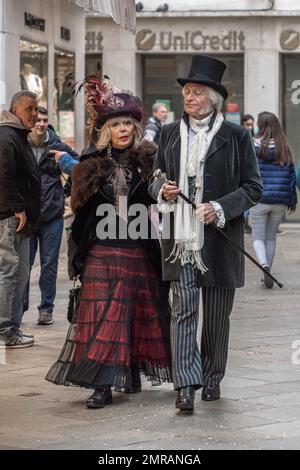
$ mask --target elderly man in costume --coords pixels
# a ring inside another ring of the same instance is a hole
[[[230,315],[233,305],[235,289],[244,285],[244,256],[215,229],[214,224],[223,229],[236,242],[243,246],[244,221],[243,213],[258,202],[262,192],[262,186],[250,133],[238,125],[225,121],[221,112],[222,103],[229,93],[221,82],[226,65],[218,59],[196,54],[193,58],[188,78],[177,78],[182,88],[184,107],[182,119],[163,127],[154,169],[160,169],[165,172],[169,183],[156,178],[149,186],[150,193],[157,201],[164,218],[162,240],[163,278],[172,282],[173,300],[171,327],[172,366],[174,387],[178,392],[176,407],[182,410],[193,410],[195,390],[203,387],[202,399],[208,401],[217,400],[220,396],[220,383],[225,373],[228,349]],[[199,289],[202,288],[203,323],[200,353],[197,343]],[[182,198],[177,197],[180,192],[191,199],[198,206],[195,212]]]

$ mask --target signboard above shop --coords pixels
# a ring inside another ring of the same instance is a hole
[[[230,30],[222,34],[208,34],[201,30],[189,31],[184,31],[183,33],[179,34],[173,31],[163,31],[156,33],[149,29],[143,29],[136,32],[136,43],[137,49],[144,52],[153,50],[186,52],[189,51],[199,51],[203,52],[208,51],[237,52],[244,51],[245,47],[245,35],[243,31]]]

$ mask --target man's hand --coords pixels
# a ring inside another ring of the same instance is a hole
[[[196,218],[197,218],[201,221],[206,224],[214,223],[218,218],[214,208],[213,207],[211,203],[205,203],[201,204],[198,204],[195,213]]]
[[[171,184],[164,183],[162,187],[162,194],[165,200],[170,201],[176,200],[178,196],[178,195],[181,191],[181,190],[177,188],[176,183],[175,181],[172,181]]]
[[[16,232],[20,232],[26,224],[27,218],[25,211],[24,211],[20,213],[15,213],[15,218],[16,216],[19,220],[19,224],[16,230]]]
[[[56,150],[51,150],[47,153],[53,154],[56,161],[57,162],[62,155],[66,153],[67,152],[64,152]]]

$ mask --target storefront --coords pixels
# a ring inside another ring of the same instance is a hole
[[[92,70],[92,63],[91,58],[102,61],[103,73],[109,76],[118,86],[127,89],[132,89],[143,98],[146,109],[149,113],[154,102],[158,100],[164,100],[168,106],[170,112],[169,119],[178,118],[182,111],[182,101],[180,95],[180,88],[176,81],[176,77],[188,72],[192,54],[199,52],[202,48],[202,41],[205,45],[205,52],[223,59],[228,65],[224,79],[229,91],[228,103],[235,104],[228,109],[235,109],[231,119],[238,120],[240,115],[244,110],[244,31],[235,29],[230,26],[221,35],[217,32],[209,37],[199,29],[199,21],[175,18],[166,20],[156,19],[155,23],[138,18],[136,36],[117,28],[109,20],[91,17],[87,20],[86,45],[86,61],[88,70]]]
[[[299,17],[292,10],[283,14],[263,12],[242,13],[236,14],[220,12],[220,16],[208,12],[196,14],[192,12],[159,14],[137,14],[137,31],[135,36],[114,26],[108,19],[91,17],[87,19],[87,47],[94,47],[96,54],[102,58],[103,73],[109,76],[119,87],[133,90],[143,98],[147,115],[151,112],[152,103],[163,100],[169,108],[169,121],[178,118],[182,111],[181,87],[176,83],[176,77],[185,76],[188,72],[192,54],[203,53],[222,59],[228,66],[224,76],[224,83],[230,93],[224,107],[225,118],[238,123],[243,113],[250,113],[256,117],[259,112],[266,110],[276,113],[282,120],[295,156],[296,162],[300,162],[300,36]],[[296,218],[300,220],[300,209]]]
[[[55,0],[51,1],[43,0],[33,2],[28,0],[6,0],[3,7],[2,32],[0,36],[1,52],[1,105],[8,107],[13,94],[22,89],[27,89],[36,93],[39,99],[39,104],[48,108],[50,120],[62,140],[79,150],[84,146],[84,130],[83,95],[73,98],[71,84],[84,77],[84,54],[85,14],[84,9],[72,4],[67,0]]]

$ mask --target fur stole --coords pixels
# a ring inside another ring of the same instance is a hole
[[[115,167],[113,161],[106,156],[106,151],[100,153],[98,152],[91,154],[83,161],[74,167],[72,174],[71,208],[74,212],[85,205],[92,196],[96,193],[103,184],[105,180],[111,173]],[[152,169],[157,149],[156,145],[146,141],[143,141],[137,149],[132,149],[129,154],[130,160],[137,165],[140,170],[141,178],[145,181],[150,180],[152,175]]]

